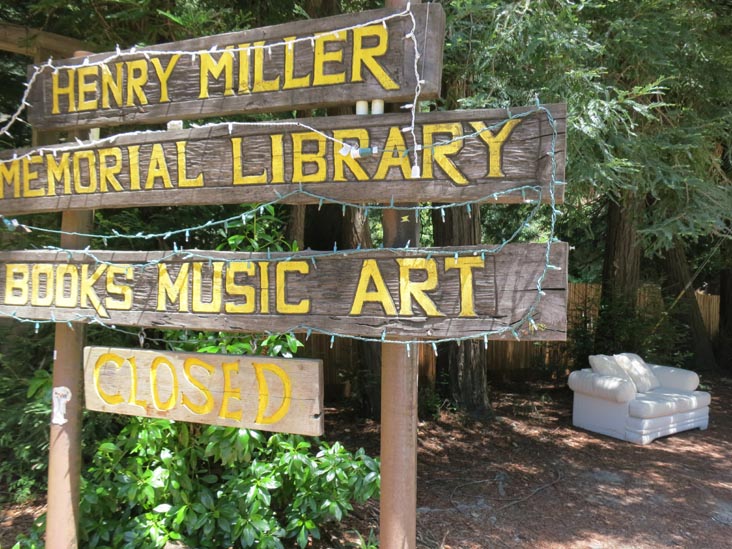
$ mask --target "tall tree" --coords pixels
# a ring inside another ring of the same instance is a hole
[[[719,272],[720,313],[719,332],[716,356],[719,367],[727,372],[732,372],[732,238],[724,243],[722,254],[726,259],[725,264]]]
[[[477,414],[485,414],[490,408],[488,373],[485,348],[482,341],[469,340],[459,344],[454,342],[443,344],[439,350],[437,360],[438,377],[448,378],[448,396],[464,410]],[[480,215],[469,215],[465,208],[447,208],[443,222],[441,213],[434,210],[432,218],[434,241],[435,246],[469,245],[480,244],[482,240]]]

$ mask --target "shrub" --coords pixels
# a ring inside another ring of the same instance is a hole
[[[352,454],[338,443],[330,444],[294,435],[274,434],[267,436],[257,431],[138,418],[133,418],[117,437],[102,441],[82,481],[80,545],[91,548],[139,547],[143,548],[162,547],[171,539],[195,548],[245,547],[278,548],[290,544],[305,548],[310,538],[319,538],[322,524],[330,520],[340,520],[351,510],[353,501],[363,502],[379,491],[379,463],[360,450]],[[40,529],[29,538],[23,538],[16,547],[40,547]]]

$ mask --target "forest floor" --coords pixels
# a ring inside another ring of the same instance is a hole
[[[732,546],[732,378],[703,379],[703,388],[713,393],[709,429],[688,431],[640,446],[574,428],[571,424],[572,394],[565,384],[525,383],[496,389],[493,394],[494,419],[477,421],[455,413],[442,412],[438,420],[419,423],[417,518],[417,547],[428,549],[528,548],[537,549],[633,549],[680,547],[714,549]],[[379,427],[375,422],[349,422],[335,414],[326,423],[327,437],[342,441],[349,448],[363,446],[375,456],[379,451]],[[367,540],[370,531],[378,535],[378,502],[371,502],[358,508],[322,547],[353,547],[358,540],[357,531]]]
[[[710,429],[689,431],[639,446],[571,427],[571,392],[564,384],[524,383],[497,388],[492,392],[494,417],[479,421],[451,411],[442,411],[438,419],[419,423],[417,519],[417,547],[432,549],[463,549],[521,547],[543,549],[588,548],[595,549],[688,547],[712,549],[732,546],[732,378],[704,379],[704,387],[713,393]],[[378,501],[358,506],[342,523],[326,528],[317,548],[367,547],[358,540],[378,536]],[[328,408],[325,439],[340,441],[351,450],[364,447],[370,455],[379,455],[379,424]],[[0,548],[10,548],[17,534],[28,530],[33,519],[44,511],[41,503],[0,509]]]

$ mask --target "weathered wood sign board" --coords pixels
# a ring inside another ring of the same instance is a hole
[[[45,67],[33,84],[28,100],[31,106],[29,120],[36,129],[54,129],[86,126],[95,127],[137,123],[154,123],[175,119],[310,108],[374,99],[398,102],[413,100],[417,83],[415,72],[415,42],[418,48],[422,99],[438,98],[440,89],[445,16],[441,5],[432,3],[412,6],[413,21],[409,14],[388,19],[401,11],[385,9],[292,23],[142,48],[134,53],[101,53],[82,59],[54,61],[54,67]],[[414,24],[415,41],[408,37]]]
[[[546,244],[510,244],[495,254],[480,254],[476,248],[465,247],[413,250],[363,250],[344,255],[312,252],[278,255],[188,251],[166,257],[160,252],[78,252],[30,251],[0,252],[0,312],[25,318],[88,322],[94,319],[108,324],[248,332],[321,330],[334,333],[378,338],[383,335],[419,338],[471,337],[519,323],[536,306],[533,318],[540,329],[535,331],[524,325],[521,336],[530,340],[562,340],[566,333],[567,246],[563,243],[552,244],[549,260],[557,269],[548,270],[542,288],[545,293],[538,302],[537,283],[545,267]]]
[[[109,207],[260,202],[287,196],[281,202],[318,203],[318,195],[352,203],[416,201],[455,202],[485,198],[490,203],[509,203],[532,199],[550,200],[549,186],[553,171],[556,181],[564,179],[566,106],[556,104],[548,107],[556,123],[556,139],[545,113],[527,108],[514,110],[512,114],[528,113],[525,118],[507,118],[506,110],[484,110],[426,113],[418,116],[416,128],[420,174],[412,178],[413,144],[402,129],[410,123],[409,115],[352,116],[273,122],[259,126],[229,125],[178,131],[141,133],[123,136],[90,146],[61,146],[15,152],[15,156],[0,157],[0,214]],[[556,202],[563,202],[563,184],[553,188]],[[352,152],[373,147],[377,153],[361,157]],[[299,189],[309,192],[286,196]],[[550,154],[554,145],[554,165]]]
[[[318,436],[323,433],[323,380],[322,361],[307,359],[285,359],[262,356],[247,356],[174,352],[102,347],[85,347],[84,352],[85,403],[90,410],[243,428]]]

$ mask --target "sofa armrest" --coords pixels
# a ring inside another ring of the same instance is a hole
[[[589,370],[572,371],[569,377],[568,382],[569,387],[574,391],[590,396],[613,402],[624,403],[634,399],[636,395],[636,390],[635,386],[631,380],[617,377],[597,374]]]
[[[697,373],[690,370],[680,368],[651,364],[647,364],[651,369],[663,388],[678,389],[678,390],[695,391],[699,384],[699,377]]]

